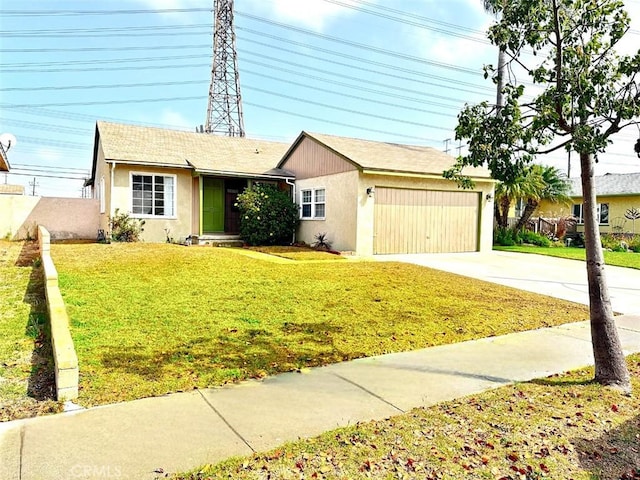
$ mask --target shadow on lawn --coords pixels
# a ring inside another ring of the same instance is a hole
[[[353,354],[348,355],[335,347],[333,339],[343,329],[325,322],[299,324],[285,323],[281,328],[284,335],[259,328],[239,326],[225,331],[223,335],[195,338],[184,344],[164,347],[160,346],[145,350],[139,346],[127,346],[109,347],[100,357],[103,367],[109,372],[120,372],[140,377],[144,381],[161,381],[164,375],[174,376],[178,374],[191,377],[194,386],[207,386],[290,371],[305,367],[319,366],[354,358]]]
[[[30,305],[30,310],[25,330],[26,335],[34,340],[34,348],[31,358],[31,372],[28,384],[27,395],[39,401],[55,400],[55,376],[48,322],[48,318],[44,287],[44,274],[42,266],[39,261],[40,256],[37,242],[27,241],[23,245],[15,265],[24,268],[30,267],[31,269],[29,281],[23,299],[26,304]]]
[[[638,440],[640,433],[640,415],[637,415],[616,428],[597,438],[578,438],[571,441],[578,455],[581,467],[591,473],[593,477],[602,480],[635,480],[640,479],[640,445]]]

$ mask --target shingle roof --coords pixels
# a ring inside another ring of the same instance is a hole
[[[289,144],[237,137],[229,137],[149,127],[111,123],[98,120],[96,128],[100,138],[105,159],[140,164],[150,164],[181,168],[193,168],[198,171],[207,172],[223,172],[253,175],[293,176],[275,168]]]
[[[343,156],[363,169],[368,170],[379,170],[409,173],[441,175],[443,171],[452,167],[455,162],[454,157],[431,147],[399,144],[335,136],[322,134],[303,132],[299,138],[299,140],[304,136],[314,139]],[[489,169],[468,167],[463,170],[463,174],[476,178],[490,178]]]
[[[626,174],[606,174],[603,176],[595,176],[595,183],[596,193],[598,196],[613,195],[627,195],[640,194],[640,173],[628,173]],[[582,197],[582,187],[580,178],[571,178],[572,189],[570,197]]]

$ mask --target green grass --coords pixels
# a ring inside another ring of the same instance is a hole
[[[60,285],[69,313],[80,366],[80,404],[95,405],[214,385],[378,354],[408,350],[586,319],[588,314],[585,307],[524,292],[421,267],[399,263],[353,262],[275,263],[254,258],[230,249],[190,248],[173,245],[128,244],[92,245],[52,245],[52,254],[60,276]]]
[[[493,246],[494,250],[506,251],[524,253],[531,253],[584,261],[586,253],[585,248],[565,247],[550,247],[524,246]],[[640,254],[629,252],[619,252],[603,251],[606,265],[640,269]]]
[[[417,408],[408,413],[380,421],[367,422],[327,432],[317,437],[286,444],[279,448],[250,456],[230,459],[216,465],[205,465],[192,472],[175,475],[173,479],[194,480],[233,478],[241,480],[271,478],[284,479],[316,478],[321,479],[374,478],[379,479],[418,478],[430,480],[485,479],[514,480],[518,479],[631,480],[640,478],[640,415],[636,398],[640,389],[640,354],[628,357],[635,399],[590,382],[594,370],[584,369],[561,375],[505,387],[427,408]]]
[[[37,246],[30,242],[11,242],[0,239],[0,422],[58,410],[58,405],[48,400],[53,395],[52,386],[52,367],[49,342],[45,330],[47,318],[42,276],[42,270],[37,259]]]

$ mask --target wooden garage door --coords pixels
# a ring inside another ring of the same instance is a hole
[[[406,253],[424,253],[469,252],[478,250],[479,207],[480,193],[474,192],[419,190],[388,188],[375,188],[374,236],[374,253],[379,254]]]

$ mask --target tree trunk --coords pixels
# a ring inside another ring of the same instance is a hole
[[[596,194],[594,186],[594,164],[592,155],[581,151],[580,155],[583,198],[583,213],[585,232],[585,246],[586,250],[591,332],[595,366],[595,380],[604,385],[613,386],[621,389],[627,393],[631,393],[630,377],[616,327],[607,285],[602,247],[600,239],[599,224],[596,207]]]
[[[500,47],[499,51],[496,84],[497,85],[496,102],[497,111],[499,111],[504,105],[503,91],[505,83],[506,63],[506,52],[504,48]]]
[[[521,230],[525,228],[529,220],[537,208],[539,203],[538,201],[531,198],[527,200],[527,203],[523,212],[515,227],[515,230]]]
[[[501,226],[501,218],[500,209],[499,205],[500,205],[498,200],[494,200],[494,218],[497,226]]]
[[[503,196],[499,201],[500,205],[500,213],[499,226],[503,228],[508,228],[508,215],[510,207],[510,200],[507,196]]]

